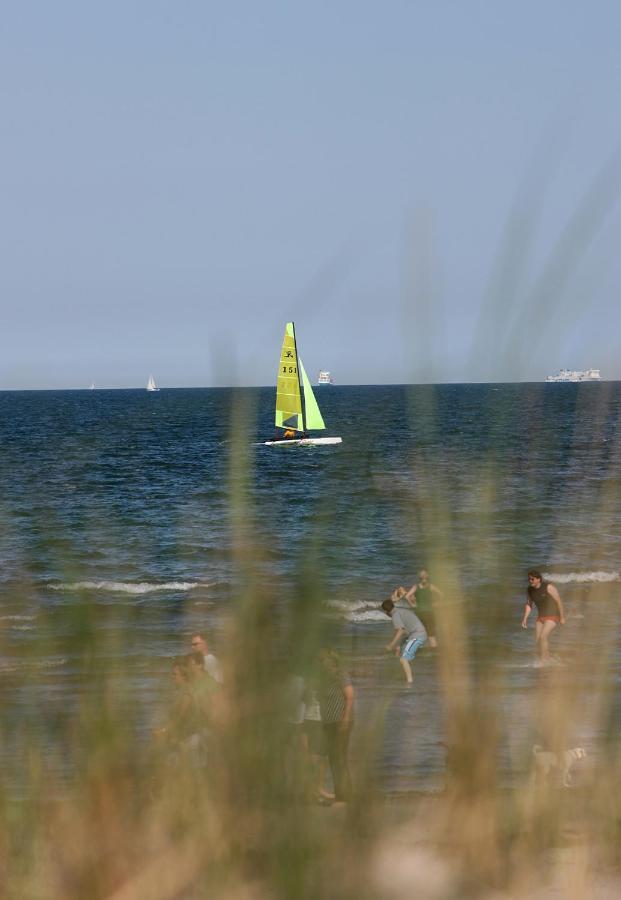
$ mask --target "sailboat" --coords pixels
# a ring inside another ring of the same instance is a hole
[[[148,379],[146,387],[146,391],[154,392],[159,391],[159,389],[152,374],[151,374]]]
[[[294,322],[287,322],[281,350],[277,383],[275,421],[276,428],[282,430],[282,437],[280,432],[271,440],[264,442],[266,446],[308,446],[341,444],[341,437],[309,437],[306,430],[325,430],[325,425],[310,383],[297,349]]]
[[[89,390],[95,390],[95,386],[94,382],[92,382],[89,388]]]

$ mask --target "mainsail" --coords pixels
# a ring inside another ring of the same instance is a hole
[[[277,383],[275,423],[277,427],[285,428],[304,432],[304,425],[298,368],[298,362],[295,338],[294,322],[288,322],[286,326],[281,352]]]
[[[300,357],[299,364],[302,376],[302,381],[304,394],[305,420],[306,428],[310,430],[321,430],[325,429],[325,424],[318,406],[311,384]]]

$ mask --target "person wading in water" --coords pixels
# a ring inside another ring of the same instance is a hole
[[[537,609],[536,631],[535,635],[537,652],[542,663],[546,663],[551,659],[548,640],[551,633],[558,624],[565,625],[565,618],[563,605],[557,588],[552,584],[543,580],[542,574],[536,570],[529,570],[528,575],[528,581],[527,598],[521,625],[525,629],[534,604]]]
[[[412,586],[405,596],[409,605],[416,610],[416,614],[425,627],[429,641],[429,647],[437,648],[436,627],[436,622],[434,608],[442,599],[442,592],[430,582],[427,569],[421,569],[418,574],[418,582]]]
[[[398,657],[406,678],[407,684],[413,684],[413,678],[411,662],[415,657],[418,650],[427,640],[427,633],[422,623],[414,612],[407,605],[401,602],[405,597],[406,593],[405,588],[399,587],[381,604],[381,608],[387,616],[391,618],[395,634],[392,641],[386,647],[387,652],[394,652]]]

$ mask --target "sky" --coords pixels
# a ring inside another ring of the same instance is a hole
[[[621,6],[615,2],[476,0],[315,0],[308,2],[109,0],[105,2],[4,2],[0,42],[0,214],[2,325],[0,332],[0,389],[142,386],[152,371],[161,387],[274,384],[285,321],[294,320],[302,357],[311,378],[324,367],[342,384],[540,380],[560,368],[599,367],[606,379],[620,379],[621,187]]]

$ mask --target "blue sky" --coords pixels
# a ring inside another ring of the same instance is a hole
[[[306,368],[330,368],[339,384],[486,380],[537,380],[560,367],[600,366],[606,378],[621,378],[620,331],[621,120],[619,115],[621,10],[614,2],[353,2],[106,2],[56,2],[5,3],[0,41],[0,165],[3,325],[0,335],[0,388],[140,386],[152,370],[162,385],[273,384],[284,322],[294,318]]]

